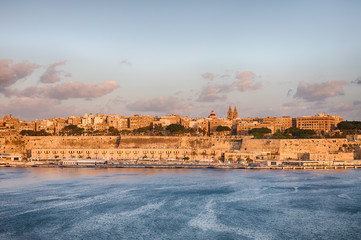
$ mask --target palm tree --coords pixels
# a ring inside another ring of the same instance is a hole
[[[193,162],[195,159],[195,155],[196,157],[197,153],[196,151],[192,151],[192,153],[191,153],[193,158]]]

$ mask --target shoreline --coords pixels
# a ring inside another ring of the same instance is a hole
[[[77,168],[92,168],[97,169],[120,168],[141,168],[164,169],[231,169],[254,170],[329,170],[352,169],[361,169],[361,165],[344,165],[326,166],[322,165],[312,166],[248,166],[225,164],[211,165],[213,164],[113,164],[91,165],[85,165],[81,166],[77,165],[69,165],[43,164],[9,163],[1,163],[0,168],[64,168],[68,168],[72,169]]]

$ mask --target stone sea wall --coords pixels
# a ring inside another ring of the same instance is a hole
[[[280,147],[280,159],[286,159],[290,158],[293,159],[298,157],[297,154],[308,153],[314,154],[333,153],[338,152],[340,148],[344,144],[348,144],[347,139],[300,139],[296,140],[295,138],[291,140],[281,140]]]
[[[243,139],[243,142],[240,150],[243,151],[253,151],[272,152],[270,153],[275,154],[279,153],[280,145],[281,140],[277,139]]]
[[[0,137],[0,152],[20,155],[24,158],[31,157],[31,149],[124,149],[128,148],[151,149],[195,149],[198,151],[206,150],[221,153],[225,153],[232,150],[270,152],[280,159],[295,159],[299,158],[300,154],[326,154],[338,152],[343,145],[351,143],[346,139],[245,139],[221,137],[169,137],[147,136],[81,136],[77,137],[73,136],[54,136],[40,137],[18,136],[16,137]],[[360,156],[359,151],[355,155]]]
[[[329,153],[338,152],[340,148],[345,144],[350,142],[346,139],[244,139],[242,145],[241,150],[250,151],[257,151],[270,152],[274,155],[279,155],[279,159],[297,159],[299,156],[299,154],[304,154],[309,153],[314,154]]]
[[[8,153],[19,154],[23,157],[29,157],[32,149],[52,149],[56,148],[67,149],[79,149],[83,148],[102,149],[131,148],[173,148],[210,149],[224,152],[233,149],[239,149],[241,145],[241,141],[233,138],[197,137],[169,137],[147,136],[66,136],[46,136],[40,137],[18,136],[16,137],[4,137],[0,138],[0,148],[2,153]]]

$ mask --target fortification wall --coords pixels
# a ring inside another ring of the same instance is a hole
[[[268,151],[274,154],[279,154],[279,159],[287,159],[289,158],[294,159],[298,159],[300,153],[301,154],[308,153],[317,154],[335,152],[339,151],[339,148],[343,146],[343,144],[347,144],[349,143],[347,139],[244,139],[242,145],[241,150],[256,151]]]
[[[243,139],[243,142],[241,147],[240,150],[247,151],[255,151],[272,152],[270,153],[275,154],[279,153],[280,147],[280,139]]]
[[[342,145],[348,143],[347,139],[286,139],[280,141],[280,159],[286,159],[290,158],[293,159],[297,159],[299,154],[305,153],[320,154],[333,152],[337,152]]]
[[[168,137],[146,136],[77,136],[53,136],[39,137],[17,136],[15,137],[0,137],[0,151],[3,153],[10,153],[20,155],[24,158],[31,157],[31,149],[98,149],[139,148],[143,149],[160,148],[184,149],[209,150],[225,153],[231,150],[257,151],[270,152],[274,155],[279,155],[279,159],[298,159],[299,154],[309,153],[316,154],[337,152],[342,145],[350,143],[345,139],[243,139],[243,142],[234,138],[214,137]]]
[[[70,149],[74,148],[79,149],[105,149],[128,148],[181,148],[204,149],[216,150],[225,152],[234,149],[240,148],[240,141],[229,138],[201,137],[169,137],[147,136],[44,136],[40,137],[20,136],[15,137],[4,137],[0,138],[0,146],[1,152],[6,153],[20,154],[24,157],[30,157],[32,149],[52,149],[57,148],[66,149]]]

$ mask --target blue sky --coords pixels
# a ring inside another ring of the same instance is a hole
[[[18,1],[0,2],[0,27],[2,32],[0,40],[0,113],[13,115],[28,120],[92,113],[116,113],[122,115],[142,114],[159,115],[173,113],[195,117],[206,117],[213,108],[218,116],[225,116],[229,105],[237,106],[241,117],[260,117],[289,115],[294,117],[319,113],[337,114],[349,120],[361,120],[361,26],[361,1],[76,1]]]

